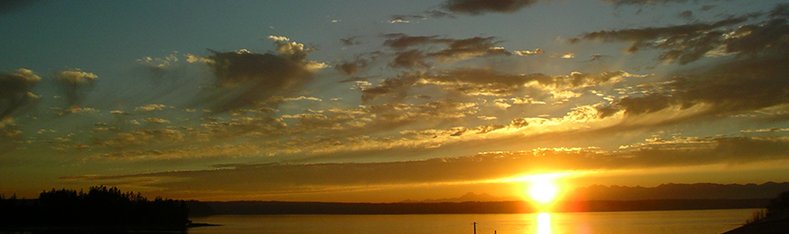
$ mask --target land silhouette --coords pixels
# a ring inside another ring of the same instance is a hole
[[[724,233],[725,234],[784,234],[789,233],[789,190],[788,190],[780,194],[775,198],[770,200],[767,206],[761,211],[754,213],[754,216],[742,226]]]
[[[18,199],[14,196],[7,198],[0,196],[0,226],[4,229],[70,229],[93,228],[150,229],[159,230],[184,230],[191,222],[188,218],[189,210],[184,201],[179,201],[158,197],[152,200],[143,197],[140,193],[126,192],[125,193],[114,187],[96,186],[90,188],[87,192],[63,189],[42,192],[38,199]]]
[[[87,192],[62,189],[42,192],[38,199],[18,199],[14,196],[7,198],[0,196],[0,226],[6,228],[43,227],[115,227],[137,229],[185,229],[191,222],[188,217],[222,215],[326,214],[435,214],[488,213],[528,213],[542,211],[543,207],[528,201],[498,197],[487,194],[468,193],[458,198],[417,201],[409,200],[400,202],[384,203],[305,202],[283,201],[182,201],[160,198],[149,200],[138,193],[128,192],[124,193],[115,187],[95,186]],[[640,211],[661,210],[724,209],[762,208],[772,204],[777,194],[789,190],[789,182],[777,183],[769,182],[762,184],[730,185],[712,184],[666,184],[651,188],[612,186],[592,186],[574,190],[550,208],[552,212]]]

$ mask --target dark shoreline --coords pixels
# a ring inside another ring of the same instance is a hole
[[[222,226],[221,224],[199,223],[191,223],[185,226],[114,226],[110,225],[104,226],[29,226],[7,227],[0,227],[0,233],[24,233],[28,232],[35,233],[39,232],[48,233],[62,233],[83,232],[94,233],[92,232],[111,233],[186,233],[191,228]]]

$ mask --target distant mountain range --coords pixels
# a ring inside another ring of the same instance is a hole
[[[445,203],[449,202],[453,203],[464,202],[473,202],[477,201],[488,202],[511,201],[521,200],[520,198],[514,197],[503,197],[495,196],[485,193],[480,194],[476,194],[472,192],[469,192],[464,195],[460,197],[454,198],[435,199],[421,200],[404,200],[399,203]]]
[[[672,183],[664,184],[654,187],[645,187],[637,186],[633,187],[623,186],[611,186],[595,185],[575,189],[567,193],[561,200],[580,201],[607,200],[626,201],[643,200],[688,199],[755,199],[772,198],[784,191],[789,190],[789,182],[775,183],[777,182],[769,182],[761,184],[720,184],[710,183],[676,184]],[[521,200],[521,198],[515,197],[501,197],[488,194],[487,193],[477,194],[470,192],[460,197],[452,198],[421,200],[406,200],[401,203],[411,203],[415,202],[428,203],[459,202],[468,202],[477,201],[486,202],[509,201]]]
[[[789,182],[776,183],[769,182],[762,184],[716,184],[708,183],[686,184],[664,184],[654,187],[601,186],[597,185],[576,189],[568,193],[553,210],[559,212],[624,211],[665,210],[719,209],[763,208],[774,198],[784,191],[789,191]],[[359,203],[313,202],[253,201],[206,202],[192,201],[187,202],[191,216],[226,215],[302,214],[443,214],[466,213],[530,213],[536,210],[532,203],[516,197],[499,197],[488,194],[467,193],[461,197],[420,201],[408,200],[395,203]]]
[[[684,184],[664,184],[654,187],[645,187],[609,186],[595,185],[583,188],[579,188],[569,193],[565,200],[576,200],[580,201],[597,200],[617,200],[621,201],[638,200],[679,199],[750,199],[773,198],[782,192],[789,190],[789,182],[775,183],[777,182],[768,182],[761,184],[722,184],[706,183]]]

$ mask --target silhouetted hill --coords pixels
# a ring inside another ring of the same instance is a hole
[[[401,203],[432,203],[455,202],[484,202],[505,201],[514,201],[519,199],[515,197],[501,197],[495,196],[485,193],[480,194],[476,194],[472,192],[469,192],[464,195],[460,197],[454,198],[435,199],[419,200],[407,200],[399,202]]]
[[[719,184],[707,183],[685,184],[662,184],[656,187],[645,187],[609,186],[595,185],[583,188],[579,188],[569,193],[565,200],[577,200],[581,201],[590,200],[619,200],[623,201],[632,200],[678,199],[751,199],[772,198],[784,191],[789,190],[789,182],[778,183],[772,182],[768,182],[760,185],[754,184]]]

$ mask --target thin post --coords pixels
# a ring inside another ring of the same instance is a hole
[[[476,224],[478,223],[474,222],[473,221],[474,234],[476,234]]]

